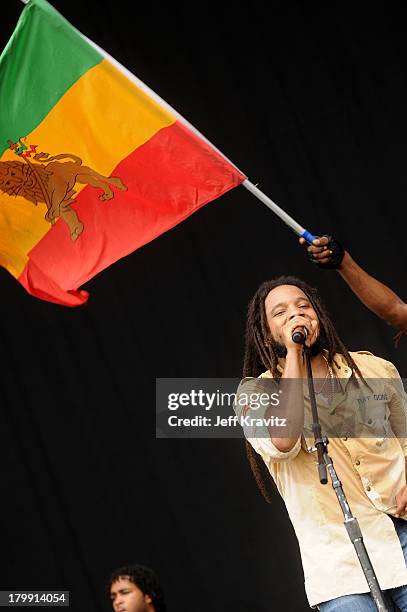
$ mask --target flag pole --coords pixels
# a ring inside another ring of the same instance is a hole
[[[144,83],[103,49],[75,28],[80,35],[84,39],[104,57],[139,88],[144,91],[172,114],[176,116],[178,120],[189,128],[194,133],[233,166],[242,174],[245,175],[237,166],[181,115],[164,100]],[[303,237],[307,242],[311,243],[316,237],[298,223],[249,180],[245,179],[241,184],[263,203],[299,236]],[[26,5],[30,0],[21,0]]]
[[[285,223],[299,236],[303,237],[307,242],[311,243],[316,237],[298,223],[259,189],[247,179],[241,183],[245,187],[271,210]]]

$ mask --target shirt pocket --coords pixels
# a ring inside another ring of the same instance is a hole
[[[391,428],[389,420],[390,410],[387,401],[382,399],[380,394],[377,394],[376,396],[358,404],[356,411],[356,424],[357,430],[355,433],[357,437],[365,437],[384,438],[389,436],[391,432]]]

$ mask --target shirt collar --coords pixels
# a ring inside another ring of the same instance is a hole
[[[332,368],[335,375],[339,378],[349,378],[352,373],[352,369],[350,368],[343,355],[339,353],[335,353]],[[277,370],[281,373],[283,373],[283,369],[280,364],[277,364]],[[327,352],[325,349],[324,352],[325,356],[327,356]]]
[[[348,364],[345,358],[341,353],[335,353],[332,365],[332,370],[334,375],[337,379],[343,394],[345,391],[353,372],[351,368]],[[282,375],[283,369],[279,363],[276,368]],[[330,408],[330,412],[334,411],[336,407],[336,403]],[[304,395],[309,399],[309,394],[307,389]],[[327,355],[327,351],[324,350],[325,355]]]

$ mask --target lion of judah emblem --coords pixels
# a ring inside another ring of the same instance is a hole
[[[72,154],[64,153],[50,157],[48,153],[41,152],[34,155],[33,160],[47,163],[38,163],[18,161],[6,161],[0,162],[0,191],[12,196],[21,196],[36,205],[40,202],[45,203],[47,207],[46,220],[53,225],[57,218],[61,217],[69,227],[71,239],[76,240],[84,230],[84,226],[71,206],[75,199],[76,192],[74,188],[77,183],[90,186],[103,191],[98,197],[102,201],[111,200],[114,196],[111,185],[125,192],[127,188],[119,177],[107,177],[100,174],[91,168],[82,165],[82,159]],[[65,162],[59,160],[70,159]]]

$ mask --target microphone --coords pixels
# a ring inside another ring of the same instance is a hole
[[[304,326],[295,330],[292,334],[292,341],[295,343],[300,344],[304,344],[306,340],[308,335],[308,331],[306,327]]]

